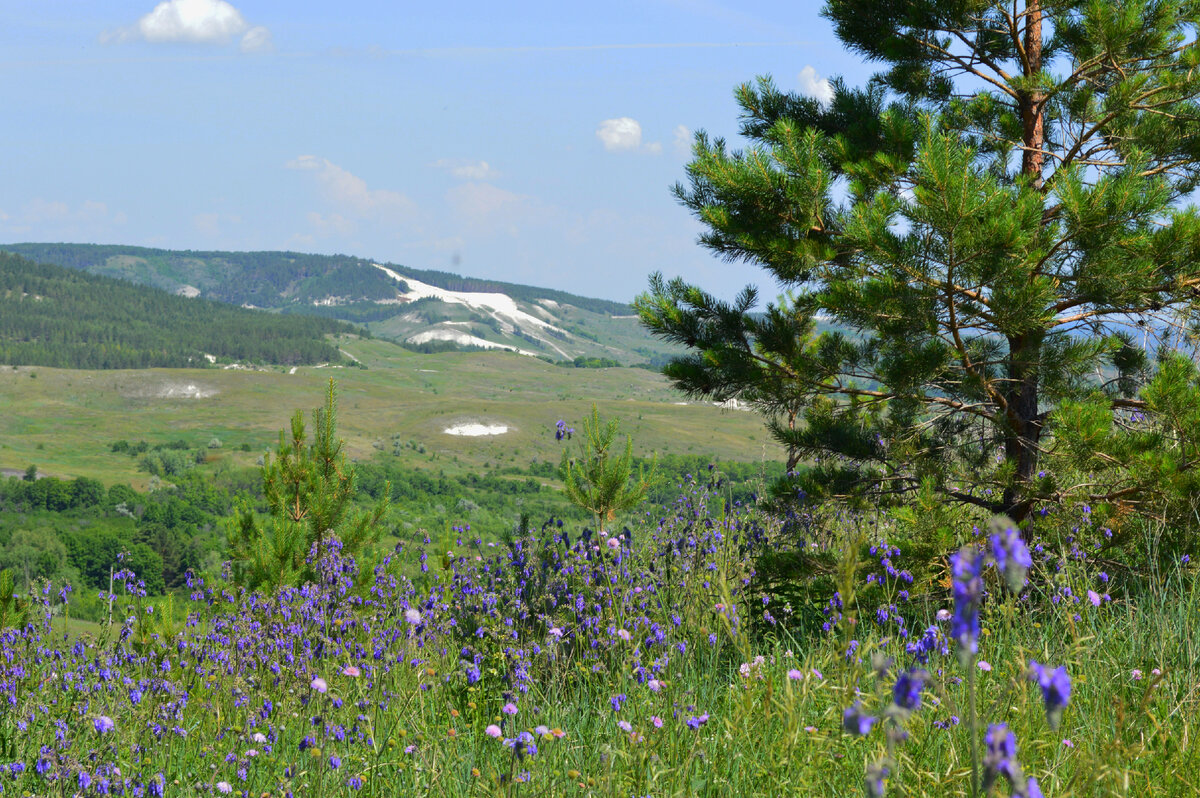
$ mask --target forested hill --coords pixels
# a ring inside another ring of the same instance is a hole
[[[340,353],[324,336],[331,333],[360,331],[346,324],[317,317],[270,314],[201,299],[190,299],[155,289],[59,266],[38,263],[0,251],[0,364],[79,368],[201,367],[208,364],[207,354],[221,362],[266,363],[289,365],[340,361]]]
[[[190,293],[228,303],[319,314],[324,308],[394,300],[408,290],[380,270],[368,259],[342,255],[327,256],[286,251],[237,252],[164,250],[132,246],[56,243],[0,244],[0,248],[40,262],[51,263],[105,276],[116,277],[178,293]],[[633,313],[629,304],[583,297],[556,290],[389,264],[383,264],[399,275],[450,291],[500,293],[521,301],[551,300],[602,315],[622,316]]]

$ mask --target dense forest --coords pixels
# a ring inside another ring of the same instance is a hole
[[[0,364],[97,369],[206,366],[205,353],[223,361],[292,365],[340,361],[339,351],[324,338],[327,334],[362,331],[341,322],[312,317],[286,316],[243,309],[212,301],[174,296],[163,291],[55,265],[36,263],[19,256],[0,252]]]
[[[0,245],[4,249],[40,262],[51,263],[95,274],[118,277],[172,291],[186,284],[199,289],[204,297],[230,303],[336,317],[356,321],[379,320],[358,315],[341,315],[342,311],[356,303],[390,299],[407,291],[407,286],[396,282],[366,259],[341,255],[327,256],[284,251],[249,252],[181,251],[114,245],[32,243]],[[623,303],[577,296],[566,292],[500,281],[476,279],[442,271],[415,269],[395,264],[384,264],[398,274],[446,290],[472,292],[499,292],[528,303],[544,299],[607,315],[631,315],[631,307]],[[333,296],[347,300],[338,306],[315,306],[312,302]],[[385,309],[383,317],[393,314],[395,309]]]

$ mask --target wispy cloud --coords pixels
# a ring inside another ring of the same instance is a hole
[[[287,168],[313,173],[327,200],[341,212],[368,218],[389,217],[409,214],[417,207],[413,201],[401,193],[385,189],[371,189],[364,179],[323,158],[310,155],[303,155],[286,163]]]
[[[500,176],[499,172],[486,161],[475,161],[463,159],[439,159],[431,164],[431,166],[448,171],[453,177],[469,180],[493,180]]]
[[[602,43],[579,45],[487,46],[451,46],[431,48],[393,49],[371,48],[370,54],[378,56],[438,56],[580,52],[626,50],[753,48],[792,47],[814,45],[809,41],[763,41],[759,42],[654,42],[632,43]],[[352,55],[355,51],[342,51]]]
[[[103,235],[117,226],[125,224],[127,220],[126,213],[111,210],[105,202],[89,200],[74,204],[58,200],[35,198],[25,203],[20,209],[10,214],[0,209],[0,232],[19,235],[31,234],[40,237],[73,237]]]
[[[271,32],[264,26],[251,26],[239,10],[225,0],[163,0],[134,24],[104,32],[100,36],[101,43],[119,43],[138,40],[154,43],[170,43],[179,42],[201,44],[226,45],[241,36],[240,49],[244,52],[263,52],[272,50]]]

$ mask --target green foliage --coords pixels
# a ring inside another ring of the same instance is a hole
[[[908,502],[921,495],[1023,519],[1037,502],[1075,495],[1131,502],[1159,476],[1135,484],[1113,472],[1105,484],[1048,484],[1039,474],[1062,422],[1085,426],[1122,409],[1167,413],[1180,402],[1134,398],[1153,370],[1131,330],[1175,346],[1192,318],[1200,277],[1200,214],[1179,204],[1200,182],[1200,149],[1193,131],[1200,120],[1200,48],[1194,43],[1200,8],[1180,2],[1116,4],[1071,0],[1059,3],[829,1],[824,11],[847,46],[887,68],[864,90],[852,90],[836,80],[830,104],[779,91],[768,78],[736,90],[748,147],[738,152],[700,131],[678,198],[706,226],[700,243],[728,261],[757,264],[790,291],[760,312],[751,286],[730,303],[683,282],[655,276],[635,304],[644,324],[656,335],[690,349],[663,370],[688,395],[746,401],[766,416],[772,436],[789,451],[788,466],[815,459],[820,463],[798,481],[808,496],[888,504]],[[1097,460],[1075,436],[1076,466]],[[1113,447],[1144,447],[1135,438]]]
[[[623,454],[617,455],[612,451],[620,424],[615,418],[602,426],[594,404],[590,417],[583,421],[585,442],[580,458],[572,460],[564,450],[559,472],[564,485],[564,493],[571,502],[592,515],[601,529],[619,513],[628,510],[638,505],[645,497],[654,479],[655,462],[652,462],[648,473],[644,467],[639,467],[636,478],[633,472],[632,439],[627,436]]]
[[[35,263],[5,252],[0,252],[0,363],[79,368],[207,367],[206,353],[224,361],[305,364],[341,360],[337,348],[326,341],[325,335],[358,330],[334,321],[262,313],[202,299],[189,299],[160,291],[53,265]]]
[[[0,570],[0,630],[16,628],[22,628],[29,620],[30,604],[27,597],[19,595],[16,588],[16,581],[11,571],[7,570]]]
[[[343,556],[371,560],[371,545],[378,541],[389,500],[387,490],[368,512],[353,509],[356,492],[356,470],[346,462],[342,441],[336,438],[336,402],[334,381],[330,378],[324,407],[313,411],[314,438],[309,445],[302,411],[292,417],[290,440],[282,430],[275,458],[266,457],[262,470],[263,492],[271,518],[263,523],[251,507],[243,503],[229,527],[227,540],[235,581],[252,589],[302,583],[316,577],[312,563],[336,540]]]

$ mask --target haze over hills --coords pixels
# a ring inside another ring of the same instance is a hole
[[[4,249],[34,260],[155,287],[183,296],[204,298],[278,313],[320,316],[364,325],[373,335],[426,351],[461,349],[507,349],[556,361],[610,361],[614,364],[660,363],[676,350],[646,333],[627,304],[577,296],[567,292],[382,263],[356,257],[316,255],[292,252],[207,252],[167,250],[115,245],[25,243],[0,245]]]

